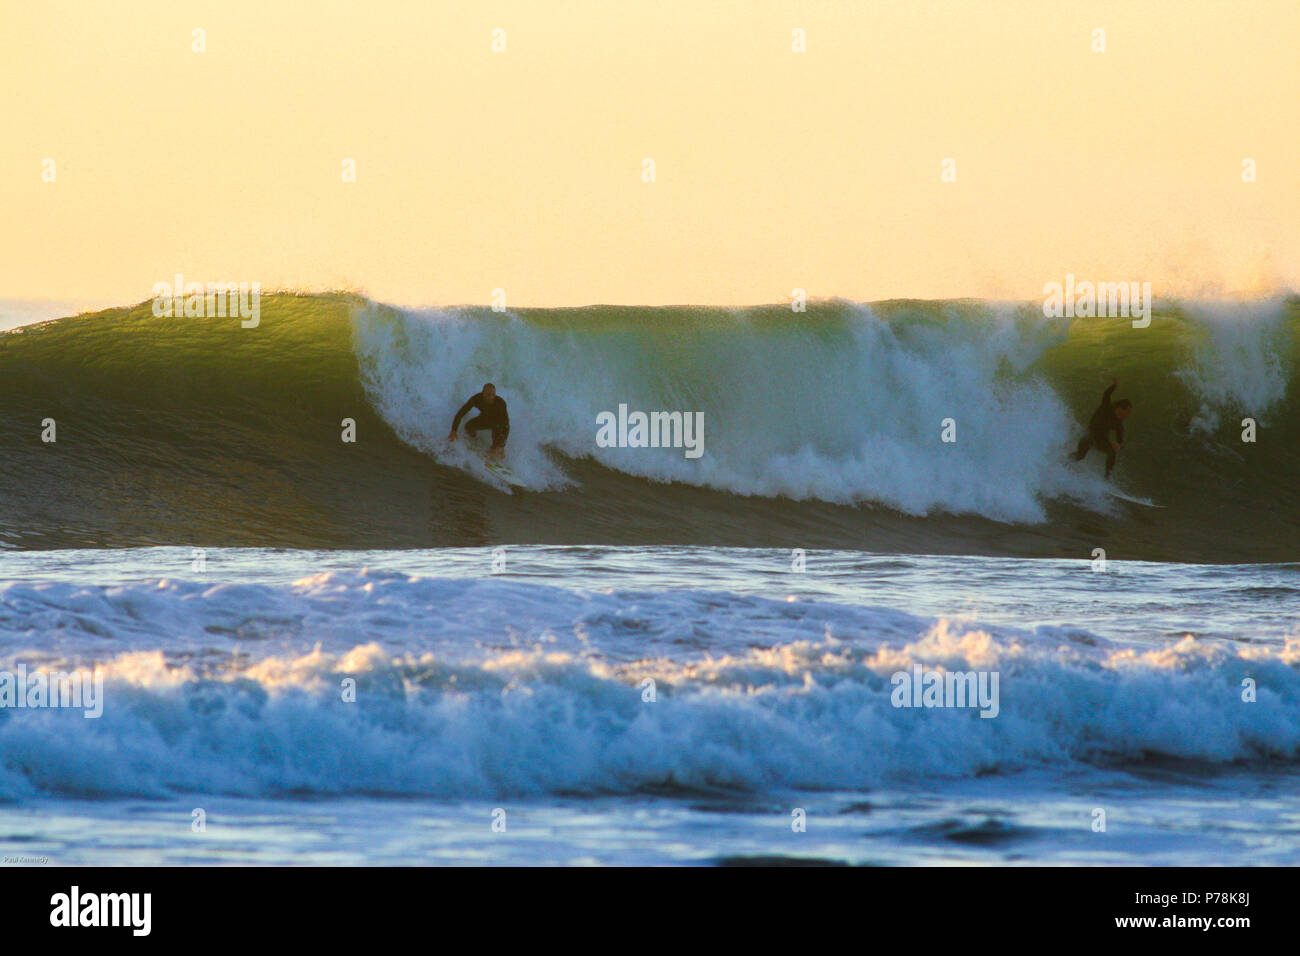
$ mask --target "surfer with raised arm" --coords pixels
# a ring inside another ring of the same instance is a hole
[[[488,453],[491,458],[502,459],[509,432],[509,417],[505,400],[497,395],[495,387],[492,383],[486,383],[480,392],[470,397],[458,411],[453,422],[448,441],[454,442],[462,419],[472,408],[477,409],[479,414],[465,423],[466,434],[472,437],[480,430],[491,429],[492,443]]]
[[[1080,441],[1072,458],[1077,461],[1084,459],[1091,447],[1106,453],[1105,476],[1109,477],[1115,463],[1117,453],[1122,446],[1124,435],[1123,421],[1132,411],[1132,402],[1125,398],[1112,403],[1111,396],[1117,386],[1118,378],[1113,378],[1111,384],[1103,393],[1100,405],[1090,419],[1088,433]],[[1113,430],[1115,438],[1109,437]]]

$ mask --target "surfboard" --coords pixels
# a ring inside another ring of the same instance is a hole
[[[464,440],[446,444],[440,457],[444,464],[449,464],[460,469],[478,480],[508,494],[524,487],[506,462],[488,457],[485,443],[466,436]]]
[[[501,479],[513,488],[521,488],[522,486],[507,463],[501,460],[491,458],[484,456],[482,460],[487,470]]]
[[[1165,508],[1166,506],[1155,503],[1147,499],[1136,497],[1110,488],[1107,493],[1114,498],[1145,507],[1156,508]]]

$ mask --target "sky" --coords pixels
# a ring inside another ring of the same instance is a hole
[[[1157,297],[1257,293],[1300,288],[1300,56],[1300,4],[1294,0],[1069,2],[781,2],[716,0],[323,2],[147,0],[0,3],[0,299],[141,302],[158,281],[259,281],[263,288],[348,289],[402,304],[488,303],[500,288],[510,306],[691,303],[725,305],[788,301],[793,290],[852,299],[977,297],[1032,299],[1068,273],[1096,281],[1151,281]]]

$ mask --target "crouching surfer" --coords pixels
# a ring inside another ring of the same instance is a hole
[[[462,419],[471,409],[477,409],[479,414],[465,423],[465,431],[468,436],[473,437],[480,431],[486,429],[491,431],[492,441],[487,457],[499,460],[503,459],[505,447],[509,434],[509,417],[505,400],[496,394],[495,386],[491,383],[486,383],[480,393],[471,396],[457,412],[452,425],[448,440],[454,442]]]
[[[1117,453],[1122,447],[1124,436],[1123,421],[1131,414],[1132,404],[1129,399],[1120,399],[1112,404],[1111,397],[1117,386],[1117,378],[1113,378],[1112,383],[1103,393],[1100,405],[1091,417],[1087,434],[1080,440],[1072,458],[1077,461],[1083,460],[1093,447],[1106,454],[1105,475],[1109,476],[1115,464]],[[1113,430],[1115,438],[1110,437]]]

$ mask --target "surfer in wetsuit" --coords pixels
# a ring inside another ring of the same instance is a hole
[[[503,458],[505,445],[509,434],[509,417],[505,400],[496,395],[495,385],[488,383],[483,386],[482,391],[468,399],[456,414],[448,440],[454,442],[457,437],[457,431],[463,417],[473,408],[478,410],[479,414],[465,423],[465,432],[472,437],[480,430],[491,429],[492,443],[487,455],[498,459]]]
[[[1123,421],[1131,413],[1132,403],[1127,398],[1111,403],[1111,396],[1117,386],[1117,378],[1113,378],[1111,385],[1103,392],[1101,403],[1093,414],[1088,427],[1088,434],[1081,439],[1072,458],[1077,461],[1083,460],[1092,447],[1107,454],[1105,474],[1108,478],[1115,463],[1117,453],[1122,446],[1124,435]],[[1110,431],[1115,431],[1115,439],[1110,438]]]

